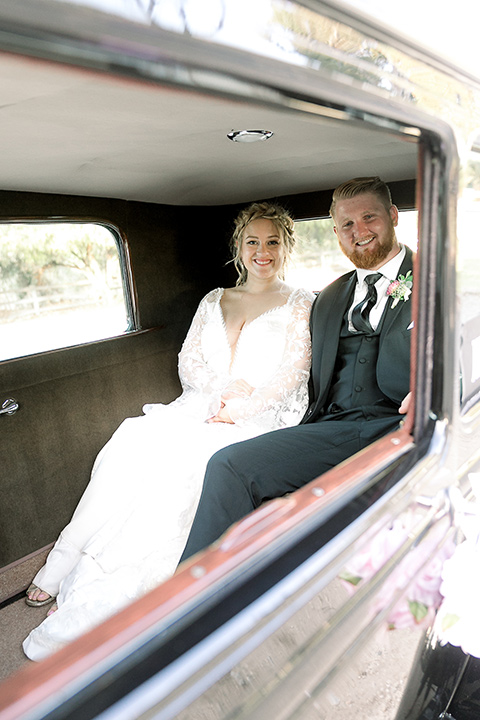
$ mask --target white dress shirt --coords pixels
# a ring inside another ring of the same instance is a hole
[[[404,246],[401,244],[401,251],[393,258],[377,270],[368,270],[356,268],[357,280],[353,301],[349,311],[349,330],[352,332],[357,332],[351,322],[351,316],[353,308],[366,297],[367,289],[367,285],[364,280],[366,276],[378,272],[382,272],[382,277],[374,284],[377,291],[377,301],[370,311],[369,320],[372,327],[375,331],[379,323],[386,305],[388,297],[386,293],[390,283],[397,279],[398,274],[406,253]]]

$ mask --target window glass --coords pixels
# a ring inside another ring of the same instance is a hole
[[[298,287],[304,287],[314,291],[319,291],[342,274],[351,270],[353,265],[340,250],[336,235],[333,230],[333,220],[329,218],[297,221],[295,225],[297,241],[293,255],[286,272],[287,280],[291,285]],[[399,241],[416,251],[417,247],[417,211],[400,211],[396,234]]]
[[[458,229],[457,286],[462,324],[480,316],[480,288],[478,282],[480,274],[480,245],[477,234],[478,223],[480,218],[480,153],[474,152],[467,167],[467,184],[459,201],[458,214]]]
[[[472,152],[467,168],[466,177],[466,186],[459,201],[458,214],[457,289],[461,324],[461,339],[460,352],[462,383],[462,405],[468,409],[472,403],[478,402],[480,390],[480,289],[478,281],[480,274],[480,245],[477,234],[478,223],[480,219],[480,153]]]
[[[124,288],[122,266],[115,234],[105,226],[92,223],[10,223],[0,224],[0,360],[22,356],[101,339],[125,332],[131,326]]]

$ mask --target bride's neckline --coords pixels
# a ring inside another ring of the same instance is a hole
[[[238,332],[236,342],[232,344],[229,339],[228,330],[221,303],[225,290],[221,287],[218,299],[218,306],[227,345],[230,351],[230,369],[233,367],[237,353],[240,340],[245,330],[262,318],[287,306],[295,290],[296,289],[292,289],[286,298],[285,302],[268,309],[264,311],[252,319],[242,324]]]

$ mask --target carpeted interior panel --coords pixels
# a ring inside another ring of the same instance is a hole
[[[16,374],[11,363],[6,374],[10,383],[7,392],[19,401],[20,409],[16,414],[3,420],[0,462],[3,469],[0,515],[0,557],[2,566],[24,556],[53,541],[69,519],[88,481],[95,456],[124,418],[141,414],[141,407],[146,402],[168,402],[180,393],[176,366],[177,350],[162,331],[152,331],[36,357],[19,364]]]

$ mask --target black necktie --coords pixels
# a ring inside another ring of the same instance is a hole
[[[357,331],[364,333],[372,333],[373,329],[369,321],[369,314],[371,309],[375,304],[377,300],[377,292],[374,284],[382,277],[382,273],[375,273],[365,276],[365,282],[367,285],[367,295],[353,308],[351,319],[352,324]]]

